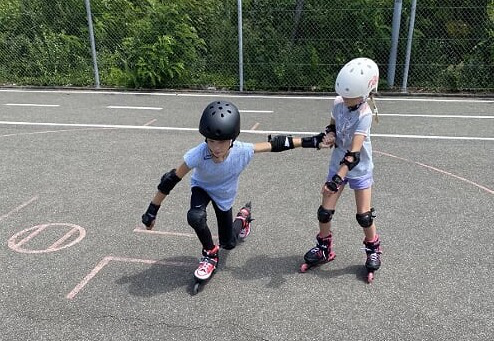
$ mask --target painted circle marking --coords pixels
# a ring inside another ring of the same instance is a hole
[[[30,253],[34,254],[39,253],[46,253],[58,251],[72,246],[81,241],[85,237],[86,233],[85,229],[82,227],[74,224],[66,223],[48,223],[44,224],[38,225],[22,230],[11,237],[8,241],[8,246],[14,251],[22,253]],[[53,226],[65,226],[69,228],[69,231],[64,235],[45,249],[36,250],[23,247],[23,245],[28,243],[28,242],[48,228]],[[65,244],[66,241],[71,239],[74,234],[78,233],[78,237]]]

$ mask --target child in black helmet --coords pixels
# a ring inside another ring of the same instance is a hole
[[[202,280],[208,279],[216,269],[219,247],[230,249],[235,248],[238,238],[245,238],[250,233],[251,211],[250,204],[245,205],[237,215],[235,224],[233,223],[232,208],[237,192],[239,176],[249,163],[255,153],[266,152],[279,152],[297,147],[316,148],[322,146],[323,133],[312,137],[296,138],[281,136],[276,136],[268,142],[253,143],[244,143],[236,140],[240,132],[240,115],[236,106],[230,102],[222,101],[214,101],[205,108],[200,119],[199,132],[206,138],[205,142],[189,150],[184,156],[184,161],[176,168],[164,174],[158,186],[158,190],[142,218],[143,223],[149,230],[154,227],[156,216],[162,202],[179,181],[192,169],[194,169],[191,179],[191,195],[190,208],[187,214],[187,220],[189,224],[195,231],[203,247],[202,256],[199,266],[194,274],[197,279]],[[211,233],[206,221],[206,207],[212,201],[218,225],[219,245],[214,244]]]

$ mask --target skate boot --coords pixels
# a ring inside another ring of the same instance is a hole
[[[305,263],[301,265],[300,271],[305,272],[312,267],[331,261],[335,258],[335,254],[332,250],[332,234],[322,239],[318,234],[316,237],[317,242],[316,246],[309,250],[304,256]]]
[[[382,253],[382,249],[381,251],[379,236],[376,235],[375,241],[369,241],[364,240],[365,249],[364,249],[367,255],[365,266],[367,270],[367,282],[370,283],[374,280],[374,272],[380,268],[381,262],[380,256]]]
[[[203,250],[202,253],[203,256],[200,261],[198,268],[195,270],[194,275],[196,278],[202,281],[209,279],[213,273],[216,269],[217,264],[218,260],[218,252],[219,248],[216,244],[212,250]]]
[[[198,267],[194,273],[195,280],[193,288],[193,293],[194,295],[198,293],[201,287],[201,284],[209,280],[214,273],[217,267],[218,261],[218,256],[219,246],[215,245],[212,250],[203,250],[202,253],[203,257],[201,259]]]
[[[245,206],[241,208],[239,212],[238,212],[235,220],[241,220],[242,224],[242,225],[241,229],[239,233],[239,237],[241,240],[245,240],[245,239],[250,233],[251,227],[251,223],[254,219],[251,216],[251,202],[247,202]]]

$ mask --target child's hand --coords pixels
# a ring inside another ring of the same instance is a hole
[[[142,222],[145,226],[147,230],[151,230],[154,227],[155,223],[155,217],[154,217],[147,213],[146,213],[142,215]]]
[[[146,227],[149,231],[150,230],[154,227],[155,223],[156,216],[160,207],[159,205],[156,205],[152,203],[151,202],[148,208],[141,218],[142,222]]]
[[[322,141],[319,146],[321,147],[319,148],[330,148],[334,146],[335,142],[335,138],[334,134],[330,133],[328,133],[323,137]]]

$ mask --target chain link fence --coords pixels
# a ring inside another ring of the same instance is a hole
[[[363,56],[374,59],[381,68],[380,90],[400,91],[405,63],[411,0],[403,0],[398,42],[394,85],[388,82],[395,0],[340,0],[328,1],[296,0],[244,0],[242,5],[243,63],[239,68],[238,0],[90,0],[100,83],[104,87],[178,89],[220,89],[254,91],[303,91],[334,92],[334,80],[339,69],[350,59]],[[95,83],[85,0],[1,0],[0,5],[0,83],[5,85],[74,86],[93,87]],[[410,92],[427,91],[450,92],[466,91],[494,93],[494,0],[418,0],[406,87]],[[243,85],[239,77],[240,67],[243,72]]]

